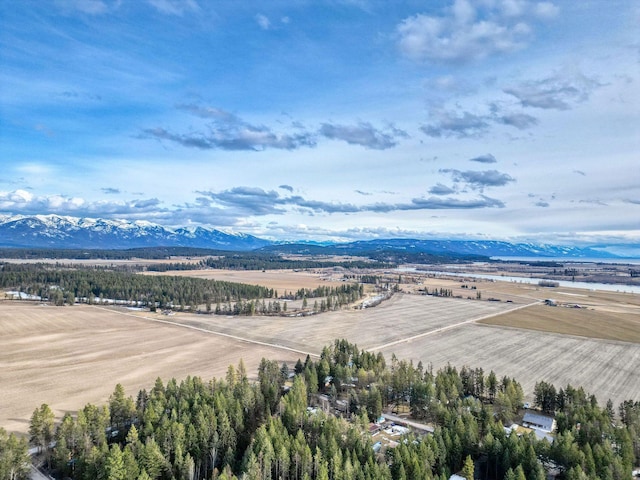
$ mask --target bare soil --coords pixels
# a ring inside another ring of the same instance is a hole
[[[225,375],[228,365],[244,360],[249,375],[254,377],[261,357],[292,363],[308,354],[318,355],[323,346],[343,337],[363,348],[383,352],[388,359],[392,354],[438,368],[449,363],[458,366],[467,365],[517,378],[530,398],[536,381],[546,380],[561,388],[570,383],[595,394],[602,404],[610,397],[616,404],[626,399],[640,400],[640,295],[557,288],[551,289],[516,283],[443,279],[403,274],[403,292],[374,308],[362,310],[349,309],[304,317],[232,317],[185,313],[172,315],[97,306],[52,307],[26,302],[0,300],[0,425],[10,431],[26,433],[31,412],[42,403],[48,403],[58,415],[81,408],[86,402],[105,403],[118,381],[134,396],[140,388],[151,388],[156,377],[181,379],[192,374],[208,379]],[[284,291],[341,283],[342,272],[331,269],[315,271],[186,271],[179,274],[258,284]],[[425,288],[450,288],[458,298],[439,298],[418,293]],[[546,298],[554,298],[561,305],[579,304],[587,308],[545,307],[539,303]],[[474,298],[479,290],[482,300]]]
[[[612,340],[640,343],[640,313],[582,307],[580,308],[568,306],[562,307],[555,307],[544,305],[536,305],[518,311],[504,314],[483,320],[482,323],[500,326],[514,327],[540,331]]]
[[[558,388],[563,388],[570,384],[575,387],[582,386],[586,391],[595,395],[602,406],[610,398],[616,406],[626,399],[640,400],[640,344],[610,341],[473,323],[432,336],[428,336],[382,350],[387,358],[394,352],[399,358],[411,359],[416,363],[421,360],[425,366],[430,365],[436,370],[449,363],[459,368],[464,365],[483,368],[486,373],[493,369],[498,376],[506,375],[516,378],[522,385],[527,399],[532,400],[533,387],[537,381],[544,380],[552,383]]]
[[[160,377],[165,381],[171,378],[182,379],[189,375],[200,376],[205,380],[224,376],[229,365],[237,365],[242,358],[250,376],[255,377],[258,364],[263,357],[276,360],[294,362],[301,356],[297,353],[155,322],[151,322],[128,314],[127,309],[112,310],[89,306],[53,307],[30,303],[1,301],[0,307],[0,425],[9,431],[26,433],[32,411],[43,403],[49,404],[59,418],[67,411],[75,411],[89,402],[99,404],[106,403],[116,384],[121,382],[127,393],[135,396],[140,388],[151,388],[156,378]]]
[[[301,288],[313,289],[322,286],[337,286],[345,283],[342,280],[343,272],[329,268],[310,271],[278,270],[231,270],[213,269],[158,272],[145,272],[146,275],[175,275],[242,283],[253,285],[259,285],[278,290],[279,296],[290,291],[294,292]]]

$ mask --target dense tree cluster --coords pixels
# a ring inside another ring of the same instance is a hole
[[[401,250],[382,250],[384,251],[366,252],[359,252],[358,255],[365,255],[374,260],[381,262],[387,262],[395,264],[421,264],[425,265],[442,264],[469,263],[478,261],[483,262],[492,261],[489,257],[478,255],[450,253],[409,252]],[[355,255],[355,253],[350,254]]]
[[[375,285],[381,283],[383,279],[381,276],[372,274],[344,274],[343,277],[346,280],[355,280],[360,283],[367,284],[371,284]]]
[[[626,479],[638,457],[638,428],[640,424],[640,402],[625,402],[618,408],[621,420],[618,424],[610,404],[604,409],[582,390],[567,386],[555,403],[558,432],[552,444],[533,435],[509,433],[503,426],[522,404],[522,389],[514,379],[484,373],[481,369],[445,367],[437,372],[393,357],[388,365],[382,355],[364,351],[344,340],[338,340],[323,349],[319,360],[299,360],[289,376],[289,366],[265,359],[259,365],[257,383],[249,383],[243,363],[229,367],[225,379],[206,382],[196,377],[164,384],[159,378],[151,391],[141,390],[135,399],[127,396],[118,384],[106,407],[85,406],[75,418],[67,413],[54,432],[55,447],[51,453],[53,469],[58,478],[119,480],[124,479],[218,479],[365,480],[448,479],[450,474],[458,471],[465,477],[492,480],[544,480],[546,469],[556,469],[565,480]],[[377,452],[368,430],[369,422],[387,406],[410,408],[414,420],[430,422],[435,428],[432,434],[409,434],[391,448]],[[318,391],[333,403],[348,401],[348,411],[338,416],[306,408],[316,397]],[[33,424],[42,425],[48,409],[45,404],[34,412]],[[48,438],[39,427],[34,427],[34,434]],[[286,395],[283,387],[290,381]]]
[[[39,248],[0,248],[0,258],[35,259],[94,259],[109,260],[136,259],[170,259],[174,257],[221,257],[221,263],[212,262],[210,268],[258,269],[301,268],[321,268],[329,266],[339,266],[359,268],[390,268],[401,263],[426,264],[436,264],[467,263],[475,261],[495,261],[486,256],[449,253],[408,252],[403,249],[363,250],[354,245],[350,246],[339,245],[329,246],[319,246],[286,244],[272,246],[248,252],[228,251],[217,249],[186,247],[146,247],[126,249],[61,249]],[[325,256],[322,260],[305,260],[291,259],[287,261],[281,256],[289,254]],[[335,255],[345,255],[361,257],[362,261],[343,262],[329,258]]]
[[[200,304],[222,302],[233,302],[245,299],[256,299],[271,298],[274,294],[274,290],[265,287],[229,282],[177,276],[147,276],[96,268],[57,268],[43,264],[6,264],[0,264],[0,288],[16,288],[22,291],[59,304],[67,303],[72,304],[76,301],[92,303],[97,299],[110,299],[129,302],[153,308],[190,307],[194,309]]]
[[[349,269],[356,268],[392,268],[396,265],[390,262],[369,261],[365,260],[343,261],[328,258],[320,260],[302,259],[289,259],[276,254],[256,253],[242,253],[208,258],[202,263],[209,268],[238,270],[259,270],[282,269],[312,269],[332,267],[341,267]]]
[[[364,287],[360,284],[346,284],[335,287],[321,286],[315,289],[304,289],[279,295],[276,290],[261,286],[180,276],[148,276],[102,267],[85,267],[38,264],[17,264],[5,263],[0,265],[0,288],[12,288],[58,305],[71,305],[77,302],[93,304],[114,301],[155,309],[176,309],[196,311],[204,304],[206,313],[230,315],[277,315],[287,312],[286,300],[303,299],[303,311],[308,307],[307,299],[324,297],[308,309],[314,313],[334,310],[357,301],[364,295]]]
[[[28,446],[26,438],[20,438],[13,434],[7,434],[6,430],[0,427],[0,479],[7,480],[25,480],[29,478],[30,468],[30,460],[28,452]]]
[[[139,259],[169,259],[172,257],[198,257],[231,254],[235,253],[214,249],[210,249],[186,247],[148,247],[144,248],[120,249],[59,249],[37,248],[0,248],[0,258],[31,259],[83,259],[116,260]]]

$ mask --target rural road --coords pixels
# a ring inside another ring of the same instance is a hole
[[[454,329],[464,325],[472,323],[489,318],[532,306],[533,304],[541,303],[540,299],[528,304],[516,306],[514,308],[507,310],[493,313],[463,321],[458,323],[438,328],[409,337],[397,340],[381,345],[366,349],[371,352],[384,349],[401,343],[406,343],[416,339]]]
[[[434,428],[432,426],[425,424],[409,420],[405,418],[401,417],[388,413],[382,413],[382,416],[387,420],[403,425],[409,426],[422,431],[426,431],[432,433],[434,432]]]
[[[235,335],[220,332],[195,326],[173,321],[150,318],[105,307],[95,306],[94,304],[93,308],[104,310],[135,318],[139,320],[160,323],[193,330],[212,335],[220,336],[233,339],[239,341],[263,346],[271,348],[286,350],[303,355],[308,355],[311,357],[319,358],[318,354],[289,347],[279,344],[264,342]],[[541,302],[540,299],[536,301],[522,305],[515,306],[508,310],[495,312],[424,332],[408,337],[399,339],[385,344],[366,349],[371,352],[380,350],[427,336],[437,334],[488,318],[528,307]]]
[[[292,348],[282,345],[269,343],[220,332],[172,321],[149,318],[104,307],[93,306],[93,308],[105,310],[126,316],[130,316],[139,320],[166,324],[193,330],[213,335],[221,336],[247,343],[255,344],[272,348],[285,350],[304,355],[308,355],[311,357],[320,358],[317,353],[308,352]]]

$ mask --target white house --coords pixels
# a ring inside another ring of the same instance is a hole
[[[551,432],[555,429],[556,425],[555,419],[541,415],[529,412],[526,412],[523,418],[523,426],[546,432]]]

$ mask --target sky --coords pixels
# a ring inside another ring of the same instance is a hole
[[[243,0],[23,0],[0,2],[0,215],[58,214],[79,217],[144,220],[170,227],[205,226],[277,240],[347,240],[382,238],[489,239],[564,244],[640,244],[640,4],[634,0],[422,0]]]

